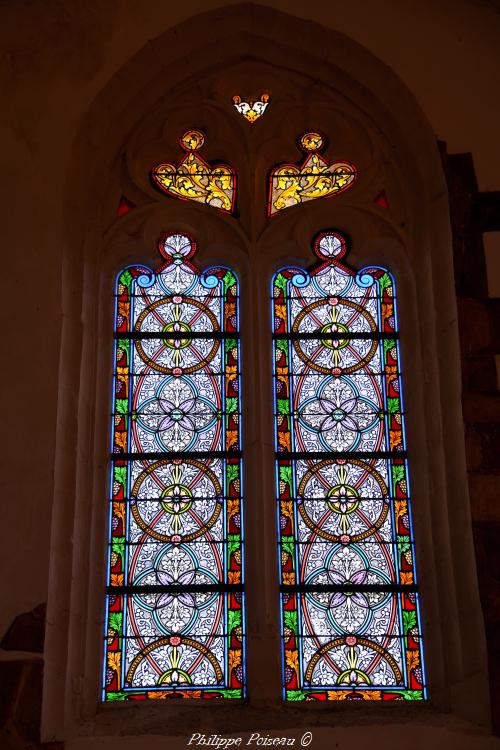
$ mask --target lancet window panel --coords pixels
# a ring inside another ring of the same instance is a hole
[[[238,280],[229,268],[215,267],[201,273],[191,261],[196,245],[185,235],[162,236],[159,249],[165,263],[155,272],[144,266],[129,266],[119,274],[116,287],[115,310],[114,386],[112,428],[108,569],[104,647],[103,700],[135,700],[172,698],[243,698],[245,692],[241,426],[239,316]]]
[[[273,281],[275,424],[284,697],[288,700],[423,700],[426,695],[407,465],[394,279],[384,268],[372,267],[356,272],[340,262],[348,248],[341,234],[329,231],[318,238],[313,246],[320,261],[311,271],[287,267],[276,274]]]

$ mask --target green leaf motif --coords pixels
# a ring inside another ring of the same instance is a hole
[[[281,545],[283,550],[292,556],[293,556],[295,547],[294,538],[293,536],[283,536],[281,539]]]
[[[404,630],[406,634],[411,628],[416,627],[416,611],[403,611],[403,616]]]
[[[228,629],[230,634],[236,627],[241,626],[242,619],[242,615],[241,610],[228,610]]]
[[[228,464],[226,468],[227,483],[229,484],[233,481],[239,478],[239,464]]]
[[[396,343],[394,339],[384,339],[383,341],[385,358],[386,356],[387,358],[387,352],[389,351],[396,346]]]
[[[280,480],[283,481],[289,485],[291,491],[292,479],[292,468],[289,466],[280,466],[279,472]]]
[[[125,399],[120,398],[116,399],[116,412],[119,414],[123,414],[121,415],[127,414],[128,410],[128,400],[126,399]]]
[[[286,692],[286,696],[287,700],[294,701],[300,701],[305,699],[306,695],[303,691],[299,690],[287,690]]]
[[[287,284],[287,280],[281,273],[276,275],[274,283],[277,288],[282,291],[286,295]]]
[[[240,689],[224,689],[217,692],[220,696],[225,698],[240,699],[243,697],[242,690]]]
[[[392,475],[394,484],[398,483],[405,478],[405,469],[404,465],[393,465],[392,468]]]
[[[241,544],[241,540],[240,535],[232,534],[228,534],[227,543],[227,554],[229,559],[233,553],[239,549]]]
[[[126,485],[127,477],[127,466],[115,466],[114,471],[114,477],[116,481],[124,486]]]
[[[237,411],[238,403],[238,399],[235,397],[228,397],[226,400],[226,409],[228,413],[232,413]]]
[[[423,691],[417,690],[405,690],[400,692],[400,693],[404,698],[406,700],[423,700]]]
[[[235,275],[230,271],[228,270],[224,276],[223,278],[224,288],[225,294],[229,288],[237,283]]]
[[[288,415],[290,412],[288,399],[277,399],[277,409],[279,414],[281,414]]]
[[[297,611],[285,610],[284,613],[284,622],[285,626],[289,628],[297,634],[298,621],[297,623]]]
[[[129,288],[132,280],[132,276],[129,270],[125,269],[120,275],[119,280],[120,283],[126,287]]]
[[[113,629],[117,633],[121,633],[122,621],[122,612],[109,612],[109,627]]]
[[[388,287],[392,286],[392,280],[388,273],[385,273],[379,280],[380,291],[381,293]]]
[[[123,564],[124,554],[124,537],[117,537],[113,539],[112,550],[117,556],[121,558]]]
[[[387,406],[389,414],[394,414],[400,411],[399,402],[399,398],[391,397],[390,396],[387,400]]]
[[[126,694],[122,692],[110,692],[106,694],[106,696],[107,700],[114,701],[123,701],[127,700],[127,694]]]
[[[398,535],[397,538],[397,543],[400,554],[404,554],[406,552],[410,549],[410,544],[407,536]]]

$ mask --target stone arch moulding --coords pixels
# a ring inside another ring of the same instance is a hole
[[[430,733],[435,713],[488,725],[488,706],[483,626],[479,604],[466,487],[453,272],[446,191],[433,132],[411,94],[387,67],[343,34],[261,6],[239,5],[203,14],[162,33],[122,66],[88,107],[78,127],[67,172],[68,198],[64,208],[63,319],[45,664],[42,730],[44,740],[72,738],[119,734],[126,723],[128,734],[186,735],[200,719],[200,708],[166,703],[144,706],[97,706],[105,533],[103,506],[106,496],[112,278],[120,266],[134,261],[155,264],[156,241],[161,231],[184,230],[199,242],[199,263],[231,262],[243,282],[243,361],[255,361],[259,378],[246,378],[245,400],[257,398],[272,370],[265,356],[268,325],[268,278],[282,262],[311,263],[310,242],[316,232],[334,226],[352,237],[352,264],[386,263],[397,277],[408,420],[417,544],[431,701],[426,707],[396,706],[383,714],[392,721],[416,721]],[[286,211],[269,221],[265,217],[267,174],[272,164],[296,158],[295,136],[315,124],[350,153],[338,153],[364,167],[364,182],[333,201],[320,201]],[[162,198],[149,185],[145,170],[153,156],[176,156],[173,140],[184,125],[208,128],[217,121],[208,157],[230,162],[239,170],[239,220],[207,208]],[[250,611],[249,624],[262,648],[249,651],[249,686],[253,696],[252,715],[261,726],[294,728],[332,723],[332,711],[292,711],[281,706],[276,683],[260,681],[258,673],[273,656],[277,614],[260,621]],[[247,86],[273,86],[273,104],[251,132],[247,122],[231,114],[230,95]],[[270,480],[272,456],[260,455],[267,396],[259,407],[247,414],[249,451],[255,466],[262,459],[262,478]],[[275,611],[274,529],[263,523],[265,583],[255,605]],[[222,705],[211,708],[209,731],[220,732],[244,723],[243,709]],[[116,222],[113,213],[124,190],[138,207]],[[391,207],[386,212],[372,202],[381,185],[387,187]],[[244,336],[256,308],[262,334]],[[352,713],[335,707],[333,722],[350,724]],[[382,707],[363,708],[364,721],[380,719]],[[255,559],[249,551],[249,585],[258,579]],[[246,531],[249,539],[262,520],[256,510]],[[272,84],[255,78],[267,74]],[[194,54],[186,55],[186,38]]]

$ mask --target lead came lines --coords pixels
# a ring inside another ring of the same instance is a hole
[[[276,402],[276,448],[279,506],[284,675],[285,698],[290,700],[369,699],[422,699],[425,695],[421,662],[416,589],[414,579],[401,403],[400,399],[396,324],[391,279],[384,269],[368,268],[356,274],[339,261],[346,252],[346,241],[336,232],[321,234],[313,247],[321,263],[310,272],[289,268],[275,275],[273,294]]]
[[[196,249],[191,241],[180,234],[163,237],[159,249],[166,261],[156,274],[140,267],[127,268],[120,276],[117,307],[117,350],[122,350],[117,368],[117,391],[121,396],[115,400],[113,467],[113,511],[121,509],[124,528],[112,523],[108,620],[119,637],[108,641],[105,698],[112,700],[133,698],[142,691],[143,698],[162,698],[166,689],[187,697],[243,697],[244,682],[241,556],[239,359],[236,279],[228,269],[215,268],[201,274],[189,261]],[[113,569],[122,569],[116,559],[123,560],[123,572],[113,573]],[[127,356],[127,367],[122,364],[124,351]]]

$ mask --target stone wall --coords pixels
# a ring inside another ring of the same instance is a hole
[[[462,369],[462,402],[466,441],[466,451],[472,521],[481,601],[484,615],[488,650],[492,719],[495,732],[500,735],[500,648],[498,636],[500,629],[500,393],[495,358],[500,352],[500,299],[489,298],[487,273],[483,243],[483,232],[500,231],[500,192],[479,192],[471,153],[447,155],[446,145],[441,143],[441,150],[450,198],[450,216],[452,225],[456,291],[458,306]]]

